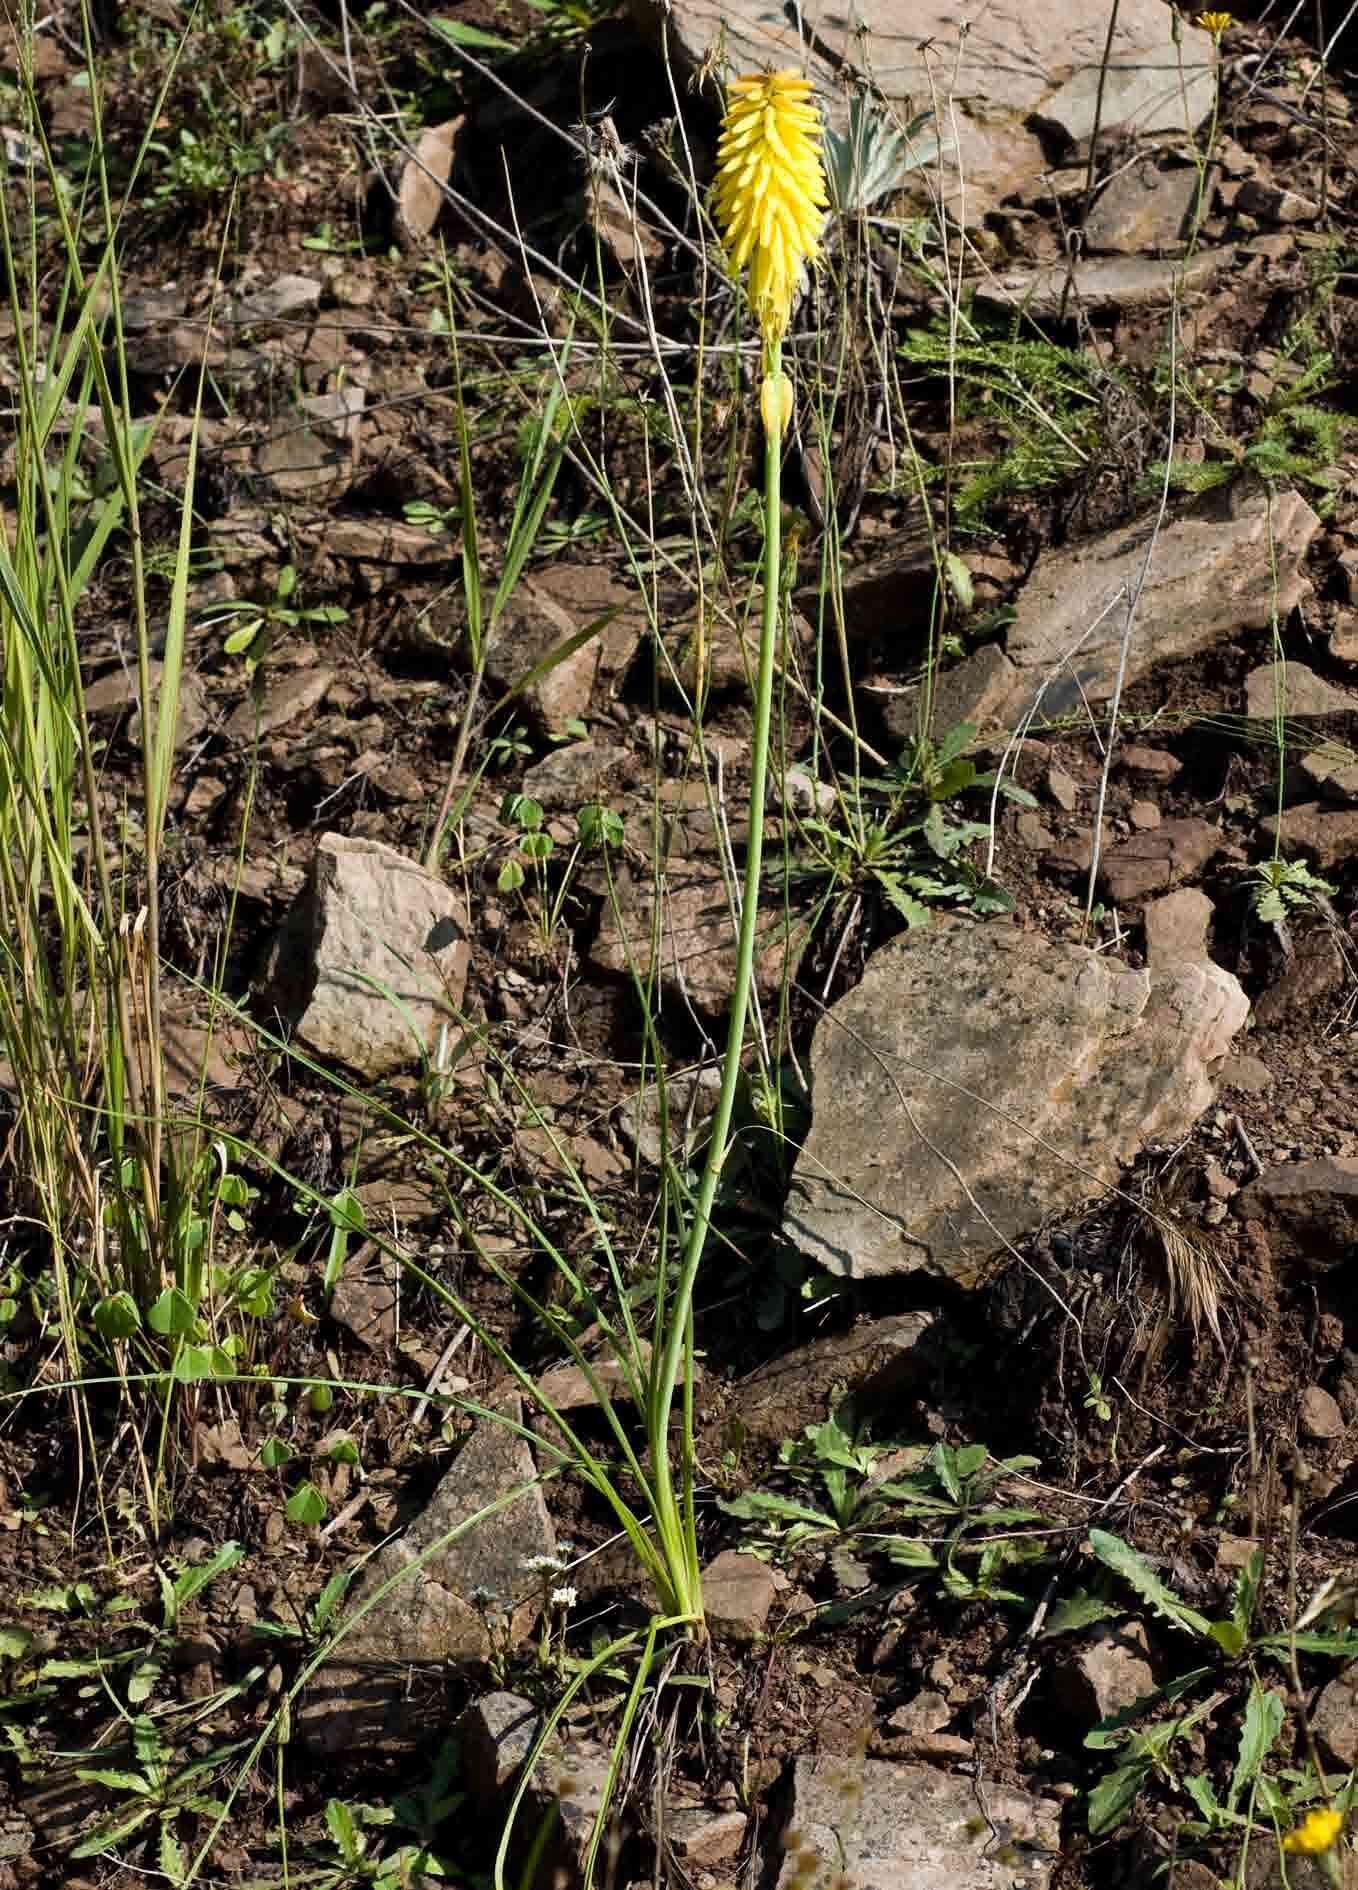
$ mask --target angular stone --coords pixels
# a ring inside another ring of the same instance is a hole
[[[943,1694],[930,1690],[922,1690],[907,1703],[893,1712],[888,1722],[889,1729],[895,1733],[917,1736],[935,1733],[943,1729],[953,1717],[953,1708]]]
[[[1358,755],[1353,750],[1339,744],[1329,744],[1304,756],[1298,764],[1298,772],[1310,792],[1317,792],[1326,799],[1341,804],[1358,804]]]
[[[87,685],[84,691],[84,708],[89,715],[102,715],[132,710],[127,732],[129,741],[136,746],[141,743],[141,717],[138,701],[139,680],[135,665],[121,665]],[[210,713],[206,691],[195,673],[186,669],[180,675],[175,744],[177,752],[194,741],[208,723]],[[164,664],[153,658],[148,662],[148,679],[158,708]]]
[[[1358,1664],[1354,1664],[1329,1682],[1322,1691],[1317,1702],[1311,1724],[1320,1747],[1338,1767],[1347,1770],[1358,1765]]]
[[[1128,649],[1126,683],[1136,681],[1158,663],[1194,655],[1244,628],[1262,628],[1297,605],[1306,586],[1299,564],[1321,522],[1299,494],[1227,491],[1157,531],[1153,517],[1075,546],[1043,553],[1019,596],[1005,651],[1020,672],[1014,691],[999,712],[1012,723],[1041,689],[1042,712],[1054,716],[1078,709],[1083,697],[1103,701],[1111,692],[1118,674],[1128,598],[1147,569]]]
[[[1118,171],[1099,196],[1085,224],[1085,244],[1090,251],[1140,255],[1180,247],[1199,197],[1199,177],[1195,167],[1162,168],[1147,156]],[[1210,205],[1214,181],[1208,178],[1202,200]]]
[[[554,1746],[535,1773],[534,1783],[526,1799],[526,1828],[535,1832],[548,1817],[556,1820],[544,1860],[546,1868],[538,1882],[576,1887],[584,1882],[586,1862],[600,1812],[610,1801],[613,1791],[611,1756],[606,1746],[581,1738]]]
[[[927,521],[909,518],[892,537],[891,548],[845,570],[842,586],[842,605],[846,633],[853,642],[891,642],[897,646],[912,627],[926,631],[934,595],[936,556],[933,533]],[[819,585],[807,585],[795,594],[796,608],[814,624],[825,609]]]
[[[377,563],[420,566],[449,562],[457,553],[457,541],[441,538],[408,522],[373,517],[364,519],[344,518],[329,520],[315,534],[315,543],[332,555]]]
[[[1138,136],[1160,131],[1179,136],[1210,113],[1215,76],[1211,41],[1185,22],[1178,47],[1155,0],[1122,0],[1110,50],[1107,14],[1092,0],[998,1],[971,20],[940,0],[872,0],[822,13],[804,36],[776,0],[638,0],[641,16],[667,28],[669,51],[695,71],[718,51],[717,75],[791,65],[806,71],[826,105],[832,125],[842,132],[853,85],[868,81],[889,122],[908,123],[927,101],[946,91],[947,135],[941,164],[932,160],[913,173],[922,191],[939,188],[956,214],[964,179],[966,220],[974,225],[1006,195],[1040,177],[1046,162],[1041,142],[1027,124],[1034,114],[1078,139],[1092,123],[1100,69],[1108,65],[1101,122],[1106,130],[1119,123]]]
[[[1236,199],[1236,208],[1265,222],[1277,225],[1316,221],[1321,214],[1319,206],[1313,201],[1292,190],[1254,179],[1247,179],[1241,186]]]
[[[1129,744],[1117,751],[1116,760],[1119,766],[1134,777],[1157,782],[1169,782],[1181,772],[1183,764],[1170,752],[1138,744]]]
[[[799,1847],[785,1855],[777,1890],[787,1890],[814,1874],[803,1865],[808,1853],[820,1858],[815,1880],[835,1881],[840,1890],[1045,1890],[1060,1856],[1060,1809],[1055,1803],[988,1779],[985,1790],[985,1817],[978,1815],[973,1780],[926,1765],[832,1756],[796,1760],[788,1827],[799,1833]]]
[[[567,1739],[552,1735],[538,1758],[521,1807],[516,1843],[524,1851],[545,1824],[551,1828],[534,1884],[579,1885],[596,1817],[608,1794],[610,1763],[607,1750],[594,1741]],[[486,1818],[503,1818],[509,1789],[516,1784],[538,1736],[541,1722],[539,1709],[525,1698],[499,1690],[469,1705],[456,1723],[463,1780],[475,1809]]]
[[[350,447],[300,419],[291,418],[280,421],[256,450],[255,461],[259,473],[277,495],[319,503],[338,497],[352,481],[353,465]]]
[[[1201,248],[1185,261],[1138,256],[1093,258],[1070,265],[1063,262],[1030,269],[1020,267],[998,271],[977,280],[976,299],[979,304],[1011,311],[1018,309],[1033,320],[1067,319],[1167,305],[1186,293],[1207,287],[1234,259],[1234,251]]]
[[[138,700],[139,682],[136,664],[120,665],[87,684],[84,690],[84,708],[89,715],[103,715],[134,708]],[[156,658],[148,662],[148,677],[153,689],[158,689],[164,665]]]
[[[1021,678],[1000,644],[986,644],[968,654],[961,662],[944,671],[936,678],[933,702],[933,726],[943,733],[966,722],[979,730],[1006,723]],[[917,733],[917,694],[913,691],[888,698],[883,716],[894,738],[905,741]]]
[[[362,418],[366,403],[366,390],[356,382],[350,381],[331,391],[303,396],[300,405],[311,424],[321,433],[326,433],[355,449],[360,436]]]
[[[642,1160],[658,1167],[664,1158],[664,1130],[667,1126],[672,1153],[691,1156],[702,1143],[720,1091],[720,1071],[712,1064],[696,1070],[682,1071],[666,1079],[666,1109],[662,1112],[659,1085],[653,1082],[626,1102],[618,1111],[617,1126],[623,1141],[633,1147]]]
[[[680,627],[668,637],[663,669],[666,684],[686,701],[693,699],[699,690],[700,666],[708,695],[718,698],[734,693],[748,696],[757,667],[762,591],[755,592],[747,608],[714,614],[705,620],[701,636],[695,623]],[[796,667],[814,647],[814,631],[798,610],[791,611],[783,622],[778,657],[781,664]]]
[[[1304,853],[1322,869],[1337,866],[1358,852],[1358,807],[1335,808],[1325,803],[1307,802],[1290,807],[1281,817],[1269,816],[1259,824],[1271,840],[1280,841],[1284,850]]]
[[[666,1835],[678,1856],[693,1865],[708,1868],[735,1858],[742,1848],[749,1823],[748,1815],[740,1809],[716,1810],[696,1806],[673,1809],[666,1818]]]
[[[459,115],[452,120],[424,129],[403,167],[397,189],[396,232],[403,243],[411,247],[420,245],[432,232],[445,202],[445,187],[451,177],[457,137],[465,121],[465,115]]]
[[[642,262],[653,267],[665,256],[664,243],[640,212],[634,195],[626,195],[608,180],[601,167],[592,167],[584,196],[584,207],[592,228],[620,268],[630,273]]]
[[[398,1328],[398,1296],[391,1281],[370,1278],[350,1266],[341,1275],[334,1288],[328,1307],[331,1317],[346,1328],[366,1349],[383,1348],[395,1342]]]
[[[1158,59],[1152,54],[1133,62],[1114,54],[1104,67],[1085,65],[1040,108],[1037,117],[1077,144],[1098,135],[1119,132],[1141,138],[1157,130],[1180,136],[1211,107],[1212,80],[1195,64],[1180,68],[1174,52],[1164,47]]]
[[[1048,770],[1045,783],[1047,792],[1052,801],[1065,812],[1073,813],[1079,804],[1080,794],[1079,783],[1064,769],[1054,763]]]
[[[777,1596],[777,1585],[767,1564],[755,1556],[728,1549],[719,1554],[702,1572],[703,1603],[707,1622],[714,1636],[732,1641],[751,1642],[763,1632],[771,1608]]]
[[[1257,1220],[1265,1225],[1275,1259],[1299,1262],[1326,1271],[1349,1262],[1358,1234],[1358,1158],[1327,1157],[1313,1161],[1282,1164],[1268,1169],[1235,1197],[1234,1212],[1241,1220]]]
[[[319,1670],[305,1696],[301,1717],[302,1736],[313,1749],[334,1754],[361,1742],[393,1749],[418,1749],[446,1720],[445,1684],[436,1671],[446,1664],[482,1660],[492,1645],[486,1619],[493,1610],[500,1618],[499,1632],[513,1647],[528,1638],[538,1617],[540,1585],[530,1566],[535,1557],[555,1555],[555,1540],[532,1457],[523,1436],[488,1417],[480,1421],[420,1516],[368,1563],[350,1599],[349,1612],[372,1600],[373,1606],[342,1640],[335,1659]],[[522,1407],[516,1397],[503,1408],[508,1423],[522,1424]],[[508,1504],[484,1516],[479,1514],[519,1489]],[[427,1669],[421,1685],[414,1669]]]
[[[1154,1692],[1155,1682],[1145,1628],[1135,1619],[1096,1629],[1091,1642],[1060,1661],[1053,1672],[1053,1695],[1059,1710],[1071,1716],[1082,1730],[1129,1707]]]
[[[522,791],[550,812],[577,812],[582,806],[608,798],[610,791],[617,789],[629,771],[631,752],[626,746],[599,741],[579,741],[554,750],[524,773]]]
[[[645,613],[635,593],[626,590],[599,568],[566,566],[520,581],[489,643],[487,673],[498,686],[521,690],[521,700],[541,725],[551,732],[587,715],[597,680],[609,680],[627,667],[647,627]]]
[[[542,1399],[558,1411],[563,1412],[595,1406],[598,1402],[594,1386],[585,1370],[574,1362],[551,1368],[538,1379],[537,1388]],[[629,1400],[631,1395],[627,1376],[620,1361],[609,1352],[590,1360],[590,1370],[595,1381],[610,1401]],[[639,1342],[648,1357],[649,1348],[644,1340]]]
[[[274,943],[268,978],[275,1004],[310,1049],[369,1077],[384,1076],[417,1060],[422,1049],[431,1050],[443,1023],[455,1024],[466,981],[468,961],[465,910],[460,896],[442,881],[382,842],[328,834],[321,836],[305,886]]]
[[[1302,1393],[1299,1411],[1299,1426],[1303,1435],[1311,1441],[1330,1441],[1343,1436],[1346,1426],[1342,1411],[1334,1397],[1320,1386],[1310,1384]]]
[[[168,1092],[177,1098],[235,1089],[251,1078],[259,1045],[248,1027],[232,1023],[220,1014],[213,1029],[178,1014],[167,1006],[161,1021],[161,1044]]]
[[[1358,628],[1350,618],[1345,624],[1336,626],[1330,635],[1329,654],[1335,660],[1349,667],[1358,665]],[[1358,559],[1354,559],[1351,568],[1358,572]],[[1358,601],[1351,594],[1350,602]]]
[[[457,1729],[462,1779],[474,1804],[484,1813],[494,1809],[506,1788],[514,1781],[530,1752],[540,1727],[540,1712],[532,1702],[509,1691],[499,1690],[472,1702],[459,1717]]]
[[[180,676],[174,740],[176,754],[191,746],[206,729],[212,717],[206,690],[197,675],[187,669]],[[142,717],[139,709],[129,723],[129,740],[135,747],[142,741]],[[157,712],[160,699],[157,694]]]
[[[737,1389],[735,1407],[743,1434],[756,1444],[774,1444],[797,1434],[810,1417],[818,1421],[846,1400],[857,1417],[877,1415],[924,1391],[937,1365],[933,1314],[920,1310],[867,1320],[849,1332],[800,1347],[759,1367]]]
[[[1246,713],[1251,719],[1273,721],[1279,710],[1286,717],[1320,717],[1358,712],[1358,692],[1338,688],[1303,664],[1289,661],[1268,663],[1255,668],[1246,679]]]
[[[319,308],[322,285],[317,279],[297,274],[283,274],[269,285],[229,304],[229,319],[241,326],[254,326],[294,320]]]
[[[1255,1024],[1267,1027],[1304,1013],[1344,986],[1349,975],[1343,952],[1334,934],[1327,927],[1309,933],[1299,941],[1281,974],[1258,999],[1255,1006]]]
[[[1142,913],[1147,964],[1154,970],[1175,961],[1202,962],[1208,958],[1207,934],[1215,911],[1211,899],[1196,889],[1182,888],[1146,905]]]
[[[1274,1076],[1262,1059],[1251,1053],[1237,1053],[1225,1058],[1218,1072],[1219,1087],[1223,1090],[1234,1089],[1244,1094],[1263,1094],[1273,1087]]]
[[[334,680],[334,670],[322,664],[294,670],[273,679],[266,671],[258,673],[262,691],[261,701],[256,702],[253,693],[239,704],[228,719],[223,732],[232,743],[248,743],[265,737],[296,720],[322,702]]]
[[[659,896],[659,941],[656,967],[663,984],[678,997],[708,1013],[721,1014],[730,1004],[735,978],[735,932],[727,886],[720,867],[706,861],[673,865],[664,876]],[[610,902],[590,951],[591,961],[602,970],[624,974],[632,964],[645,973],[652,960],[657,897],[653,879],[627,877],[618,883],[616,906]],[[786,969],[793,975],[805,937],[800,930],[787,938],[781,908],[760,914],[756,948],[756,972],[762,990],[776,988]]]
[[[958,922],[905,934],[873,955],[858,987],[832,1007],[817,1027],[811,1051],[813,1122],[794,1175],[785,1225],[788,1236],[827,1271],[856,1279],[928,1269],[969,1285],[983,1279],[995,1254],[1116,1181],[1146,1145],[1180,1140],[1214,1098],[1208,1070],[1248,1017],[1249,1003],[1236,978],[1209,962],[1134,971],[1108,956],[1001,925]]]
[[[121,314],[124,333],[130,335],[163,328],[179,320],[187,312],[187,292],[172,282],[159,287],[139,291],[121,297]]]
[[[1151,831],[1136,833],[1104,853],[1100,875],[1109,898],[1118,904],[1132,904],[1151,893],[1171,888],[1198,871],[1221,847],[1223,839],[1220,829],[1194,815],[1168,821]]]

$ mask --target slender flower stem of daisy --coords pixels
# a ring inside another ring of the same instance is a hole
[[[1211,35],[1213,55],[1213,104],[1205,148],[1201,150],[1193,143],[1193,157],[1197,172],[1197,190],[1190,224],[1186,260],[1192,257],[1197,247],[1202,225],[1208,211],[1208,179],[1214,157],[1218,131],[1224,70],[1220,41],[1224,33],[1233,23],[1233,16],[1223,10],[1197,14],[1194,24]]]
[[[754,969],[780,592],[782,427],[765,425],[763,587],[761,627],[755,690],[749,799],[750,819],[737,944],[735,979],[719,1092],[693,1215],[687,1234],[659,1374],[655,1382],[650,1440],[656,1525],[671,1570],[684,1571],[689,1585],[687,1594],[674,1596],[680,1611],[701,1619],[702,1603],[694,1505],[694,1451],[689,1397],[681,1442],[681,1508],[676,1504],[667,1433],[681,1365],[691,1386],[693,1329],[692,1299],[724,1160],[740,1070]],[[781,387],[781,343],[774,341],[765,348],[765,386]]]

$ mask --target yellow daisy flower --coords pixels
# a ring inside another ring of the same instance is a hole
[[[821,155],[821,118],[808,81],[792,69],[734,80],[728,88],[727,108],[718,149],[714,210],[733,271],[750,266],[750,301],[767,343],[774,346],[785,332],[801,269],[817,259],[828,199]]]
[[[1235,24],[1234,16],[1227,11],[1203,11],[1195,17],[1194,24],[1211,35],[1214,39],[1219,41],[1224,32]]]
[[[1340,1812],[1325,1807],[1309,1811],[1302,1824],[1282,1839],[1285,1852],[1318,1855],[1332,1850],[1342,1831],[1345,1820]]]

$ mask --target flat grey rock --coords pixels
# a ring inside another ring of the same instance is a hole
[[[1336,686],[1302,663],[1274,661],[1257,667],[1246,679],[1246,714],[1253,720],[1273,721],[1278,712],[1285,718],[1358,714],[1358,692]]]
[[[469,968],[465,910],[460,894],[415,862],[379,841],[328,834],[321,836],[306,883],[274,942],[268,975],[274,1005],[312,1051],[369,1077],[385,1076],[416,1061],[435,1044],[441,1025],[455,1026]]]
[[[984,1280],[996,1258],[1056,1217],[1115,1184],[1144,1147],[1180,1140],[1214,1099],[1209,1066],[1226,1053],[1250,1009],[1237,979],[1209,961],[1133,971],[1111,956],[1002,925],[953,921],[903,935],[872,956],[860,984],[822,1017],[811,1046],[813,1124],[796,1166],[784,1231],[818,1266],[843,1277],[864,1278],[928,1270],[970,1286]]]
[[[1085,542],[1043,553],[1018,597],[1005,651],[1017,674],[1005,701],[988,703],[990,714],[1012,726],[1035,702],[1045,718],[1081,711],[1085,702],[1106,700],[1115,685],[1131,597],[1140,589],[1128,643],[1126,681],[1129,686],[1160,663],[1193,656],[1245,628],[1263,629],[1295,608],[1307,585],[1300,564],[1321,523],[1311,507],[1295,492],[1266,493],[1245,489],[1225,491],[1158,528],[1154,514]]]
[[[1082,139],[1093,125],[1099,71],[1105,60],[1109,13],[1100,0],[1001,0],[969,12],[939,0],[864,0],[807,16],[805,37],[798,33],[795,11],[770,0],[633,0],[636,10],[692,70],[720,48],[716,79],[772,66],[804,69],[815,84],[831,124],[841,129],[847,117],[847,77],[868,78],[898,124],[907,124],[936,99],[957,148],[917,173],[923,188],[942,188],[951,210],[973,224],[1006,195],[1037,179],[1047,164],[1041,141],[1027,121],[1037,117],[1070,137]],[[1159,0],[1121,0],[1099,122],[1106,128],[1120,126],[1138,136],[1160,133],[1181,138],[1210,113],[1215,80],[1211,38],[1185,21],[1176,47],[1169,29],[1169,13]]]
[[[833,1882],[842,1890],[1044,1890],[1060,1855],[1060,1808],[1053,1802],[987,1779],[978,1789],[972,1777],[921,1764],[825,1755],[795,1761],[789,1827],[799,1833],[799,1845],[785,1854],[777,1890],[811,1880],[810,1853],[821,1859],[813,1880]]]
[[[521,1401],[513,1397],[503,1409],[508,1423],[482,1418],[417,1519],[367,1563],[345,1611],[355,1624],[338,1643],[335,1660],[320,1668],[304,1699],[300,1723],[306,1744],[322,1752],[341,1752],[362,1741],[395,1751],[416,1747],[436,1731],[446,1712],[444,1675],[449,1664],[479,1661],[491,1650],[490,1615],[499,1616],[498,1635],[511,1646],[521,1644],[533,1628],[540,1606],[541,1578],[532,1571],[533,1558],[554,1556],[557,1545],[526,1439],[508,1425],[522,1423]]]
[[[1173,249],[1181,244],[1199,198],[1199,174],[1192,166],[1161,168],[1149,157],[1141,158],[1119,171],[1102,191],[1085,222],[1085,247],[1092,253],[1140,254]],[[1203,201],[1210,206],[1212,183],[1210,177],[1203,191]]]
[[[1017,268],[988,274],[976,282],[977,303],[1007,310],[1020,310],[1036,320],[1076,319],[1079,315],[1129,311],[1169,304],[1178,296],[1203,288],[1234,261],[1234,250],[1200,249],[1188,260],[1117,255],[1027,269]]]

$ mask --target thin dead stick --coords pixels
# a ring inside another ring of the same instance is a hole
[[[426,1384],[425,1390],[412,1409],[412,1422],[418,1425],[422,1420],[432,1397],[436,1394],[449,1365],[470,1332],[470,1326],[464,1323],[445,1347],[434,1367]]]

